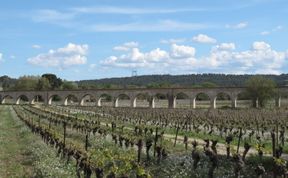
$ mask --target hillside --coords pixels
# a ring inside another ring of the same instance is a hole
[[[108,78],[93,80],[86,80],[78,81],[79,86],[92,86],[90,85],[105,86],[112,85],[120,87],[151,87],[159,85],[168,86],[182,86],[187,87],[198,86],[204,83],[212,83],[218,86],[235,86],[239,87],[245,85],[245,81],[253,75],[237,75],[215,74],[193,74],[189,75],[146,75],[133,77],[113,78]],[[276,82],[278,86],[283,86],[288,84],[288,74],[282,74],[280,75],[261,75],[267,78],[271,79]]]

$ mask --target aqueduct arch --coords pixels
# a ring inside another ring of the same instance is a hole
[[[6,95],[2,97],[1,100],[1,104],[14,104],[15,102],[13,97],[9,95]]]
[[[78,105],[77,103],[79,103],[79,100],[77,96],[73,94],[68,94],[68,95],[64,97],[63,105],[67,106],[68,105],[75,105],[75,103]]]
[[[141,96],[137,94],[143,93],[145,95],[146,107],[149,100],[149,107],[154,108],[156,102],[156,107],[160,107],[159,106],[156,99],[164,99],[162,105],[169,108],[175,108],[179,102],[177,100],[181,100],[179,93],[183,94],[184,98],[190,99],[190,105],[193,109],[197,107],[204,103],[205,107],[217,108],[217,100],[220,101],[221,97],[217,96],[221,92],[228,94],[232,103],[231,106],[234,107],[238,107],[237,100],[243,100],[248,98],[242,98],[238,95],[246,91],[246,88],[240,87],[217,87],[213,88],[144,88],[122,89],[106,89],[84,90],[67,90],[39,91],[0,91],[0,100],[2,104],[8,103],[15,104],[19,104],[23,99],[18,96],[26,96],[24,100],[30,104],[34,104],[37,100],[36,96],[38,96],[38,100],[40,100],[45,104],[70,104],[67,102],[72,100],[67,96],[74,96],[73,104],[80,105],[91,100],[95,101],[99,107],[106,104],[105,101],[110,102],[112,107],[118,106],[119,98],[121,102],[120,94],[123,94],[127,96],[127,103],[130,103],[128,106],[133,107],[137,107],[137,99],[140,100]],[[279,91],[279,95],[276,99],[275,106],[280,107],[281,105],[281,97],[284,98],[283,94],[288,93],[288,87],[281,87],[276,89]],[[202,99],[197,95],[202,92]],[[90,99],[84,98],[89,95],[90,95]],[[104,97],[103,94],[110,97]],[[206,101],[204,100],[206,94]],[[130,101],[128,102],[128,96]]]
[[[137,95],[131,99],[131,106],[134,107],[147,107],[151,106],[149,104],[150,102],[148,101],[152,100],[149,98],[151,98],[148,93],[137,93],[139,94],[135,94]]]
[[[85,94],[81,96],[80,99],[80,104],[79,102],[80,106],[88,105],[91,106],[95,105],[96,100],[94,96],[91,94]]]
[[[19,95],[16,99],[16,103],[17,105],[20,104],[29,104],[31,100],[30,101],[29,97],[24,94]]]
[[[62,97],[61,96],[57,94],[54,94],[50,96],[48,100],[48,105],[53,105],[51,104],[55,102],[56,105],[60,105],[61,100],[62,102]]]

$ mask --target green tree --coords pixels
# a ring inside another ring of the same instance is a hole
[[[59,89],[62,84],[62,80],[60,78],[56,78],[58,77],[54,74],[43,74],[41,77],[47,78],[50,84],[51,88],[51,89],[55,90],[53,89]]]
[[[68,81],[63,81],[61,87],[61,89],[66,90],[71,90],[78,89],[78,87],[77,83]]]
[[[36,88],[38,90],[47,90],[51,89],[51,87],[50,83],[48,79],[44,77],[41,77],[38,81]]]
[[[19,79],[18,79],[14,88],[16,90],[33,90],[37,89],[37,85],[39,78],[38,76],[21,76],[23,77],[19,77]]]
[[[257,100],[260,107],[264,107],[266,102],[270,99],[275,95],[275,89],[276,85],[274,81],[270,79],[265,78],[262,76],[254,76],[250,78],[246,81],[247,93],[247,95],[251,98],[253,102],[253,106],[256,107],[257,105]]]
[[[16,79],[10,78],[9,76],[5,75],[3,76],[1,76],[0,79],[0,86],[2,86],[3,90],[6,90],[4,91],[14,89],[16,83]]]

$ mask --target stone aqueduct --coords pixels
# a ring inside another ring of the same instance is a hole
[[[84,104],[85,97],[90,96],[94,98],[97,106],[101,106],[101,101],[103,95],[108,95],[112,97],[113,105],[114,107],[118,107],[118,100],[121,95],[125,95],[129,97],[131,107],[137,107],[136,102],[138,95],[146,95],[149,102],[149,107],[154,109],[155,105],[155,100],[157,95],[165,95],[168,101],[168,108],[175,108],[176,106],[177,95],[181,93],[186,95],[190,102],[190,108],[196,108],[196,97],[201,93],[206,94],[210,99],[210,104],[211,108],[216,108],[216,102],[218,93],[223,93],[229,96],[231,103],[231,107],[237,107],[237,98],[239,94],[245,91],[245,88],[233,87],[220,87],[216,88],[173,88],[145,89],[141,88],[133,89],[107,89],[85,90],[64,90],[42,91],[0,91],[0,98],[1,104],[5,104],[7,98],[11,98],[14,104],[19,104],[20,100],[23,96],[27,98],[30,104],[34,104],[37,97],[42,97],[44,104],[48,105],[52,105],[52,98],[55,96],[61,97],[61,105],[67,105],[69,95],[77,98],[80,106]],[[285,93],[288,94],[288,87],[278,88],[279,97],[275,98],[276,100],[276,106],[280,108],[281,102],[281,93]]]

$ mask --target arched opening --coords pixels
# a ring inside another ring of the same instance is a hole
[[[16,103],[17,104],[29,104],[29,100],[27,96],[25,95],[21,95],[17,98]]]
[[[62,102],[62,98],[58,95],[53,95],[49,98],[48,103],[48,105],[61,105],[62,104],[61,100]]]
[[[98,106],[107,106],[112,107],[113,105],[113,99],[111,95],[106,94],[102,94],[101,96],[100,94],[100,97],[98,101]]]
[[[253,104],[251,99],[246,92],[242,92],[238,94],[237,97],[237,108],[248,108],[252,107]]]
[[[221,92],[217,94],[216,99],[216,107],[219,108],[231,108],[232,106],[232,104],[231,97],[226,93]]]
[[[211,103],[209,95],[205,93],[198,93],[195,98],[195,108],[209,108],[211,107]]]
[[[36,97],[35,95],[31,102],[31,104],[44,104],[45,102],[44,98],[40,95],[36,95]]]
[[[130,97],[128,95],[124,94],[120,94],[117,98],[115,102],[119,102],[118,103],[117,107],[130,107],[131,105]]]
[[[136,105],[136,107],[149,107],[149,96],[150,95],[141,93],[137,95],[135,99]]]
[[[269,98],[265,103],[264,107],[269,108],[275,108],[276,107],[276,103],[278,98],[276,95],[275,97]]]
[[[176,101],[175,99],[176,103],[176,107],[179,108],[190,108],[190,103],[191,103],[190,99],[188,95],[182,92],[178,93],[176,96]]]
[[[63,104],[66,106],[69,105],[78,105],[79,101],[77,97],[74,95],[68,95],[65,99]]]
[[[168,108],[168,97],[166,95],[159,93],[157,94],[153,97],[154,103],[155,108]]]
[[[9,96],[11,95],[7,95],[3,97],[1,103],[4,104],[15,104],[13,97]]]
[[[288,93],[285,93],[281,94],[280,102],[281,100],[280,104],[280,108],[281,107],[288,109]]]
[[[96,100],[94,96],[90,94],[88,94],[84,95],[81,99],[80,104],[82,106],[94,106],[96,102]]]

